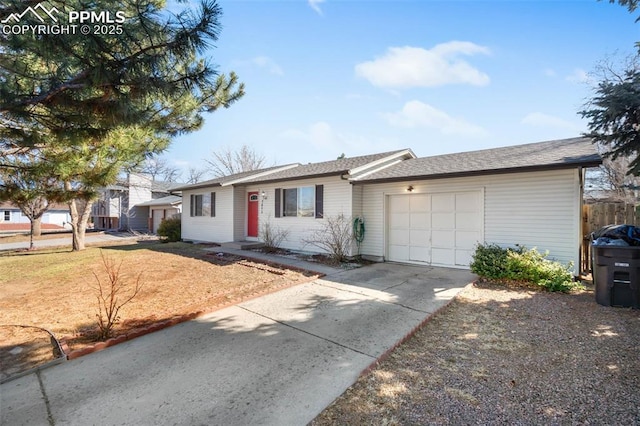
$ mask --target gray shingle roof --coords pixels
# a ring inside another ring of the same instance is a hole
[[[310,163],[271,174],[244,181],[243,183],[273,182],[323,176],[338,175],[346,173],[351,170],[402,152],[409,151],[406,149],[398,150],[381,153],[341,159],[315,163]]]
[[[280,165],[256,170],[248,171],[220,177],[205,181],[194,184],[183,185],[172,188],[172,191],[177,191],[201,188],[215,186],[221,186],[226,183],[234,181],[262,173],[267,172],[271,170],[277,170],[278,168],[287,167]]]
[[[183,202],[182,201],[182,197],[173,195],[163,197],[136,204],[136,206],[148,206],[169,205]]]
[[[409,159],[360,179],[356,182],[389,181],[394,181],[423,178],[428,179],[461,176],[502,173],[529,170],[541,170],[582,166],[591,167],[599,165],[602,161],[590,139],[583,137],[542,142],[475,151]]]

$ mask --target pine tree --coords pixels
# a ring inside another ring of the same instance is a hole
[[[120,170],[132,167],[165,150],[174,136],[198,130],[202,126],[204,114],[232,104],[243,96],[244,88],[235,73],[219,74],[206,55],[219,35],[221,10],[215,1],[203,0],[197,9],[188,8],[175,15],[164,9],[165,2],[158,0],[128,0],[110,1],[52,0],[45,3],[58,12],[59,23],[64,25],[71,11],[121,12],[125,21],[113,25],[114,32],[106,34],[99,33],[81,34],[15,34],[0,32],[0,167],[5,167],[1,159],[21,149],[36,150],[40,161],[22,169],[39,174],[45,171],[58,182],[47,198],[69,203],[74,235],[73,250],[84,249],[84,233],[98,188],[114,183]],[[39,2],[13,0],[0,9],[0,18],[23,12],[29,5],[35,7]],[[23,14],[20,24],[41,24],[33,14]]]

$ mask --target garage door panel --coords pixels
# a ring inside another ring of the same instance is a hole
[[[455,196],[455,211],[472,212],[478,212],[480,205],[480,192],[469,192],[467,193],[457,193]]]
[[[420,212],[426,212],[431,210],[431,203],[430,196],[426,194],[416,194],[408,196],[409,200],[410,200],[409,205],[410,210]]]
[[[455,259],[455,265],[460,266],[469,266],[472,260],[473,250],[458,250],[460,249],[456,250]]]
[[[455,218],[454,214],[450,213],[432,213],[432,229],[453,229],[455,226]]]
[[[413,261],[426,262],[430,262],[430,249],[427,247],[414,247],[413,245],[410,249],[410,256],[409,260]]]
[[[390,245],[397,245],[408,246],[410,243],[410,233],[409,229],[394,229],[390,234]]]
[[[475,230],[480,229],[480,218],[478,212],[455,212],[455,229]]]
[[[430,217],[429,213],[413,213],[413,211],[410,215],[409,226],[412,229],[426,229],[430,228]]]
[[[453,248],[449,249],[437,248],[433,247],[431,250],[431,262],[435,264],[446,265],[455,265],[455,251]]]
[[[153,223],[153,227],[152,232],[157,232],[158,228],[160,225],[163,219],[163,210],[159,210],[155,209],[157,210],[152,210]]]
[[[456,231],[455,236],[455,247],[465,249],[474,249],[476,244],[480,241],[480,233],[476,231]]]
[[[409,227],[410,216],[409,213],[392,213],[390,216],[390,227],[393,229],[408,229]]]
[[[390,213],[404,212],[408,212],[410,209],[410,201],[409,196],[394,196],[390,201]]]
[[[482,227],[483,219],[481,190],[462,192],[427,194],[403,194],[389,196],[388,235],[388,255],[390,260],[429,263],[446,266],[468,266],[477,243],[482,240]]]
[[[455,194],[433,194],[431,198],[432,204],[431,202],[432,211],[437,212],[450,212],[455,210]]]
[[[451,247],[451,248],[455,247],[455,231],[451,230],[439,231],[441,230],[433,230],[431,234],[432,234],[431,239],[431,243],[433,247]]]
[[[409,252],[409,246],[404,246],[390,245],[389,250],[389,256],[390,260],[401,261],[410,259]]]
[[[430,246],[430,232],[427,230],[418,230],[412,229],[409,234],[409,244],[412,246],[419,246],[426,247]]]

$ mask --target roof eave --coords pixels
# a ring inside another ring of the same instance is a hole
[[[221,183],[221,186],[232,186],[239,185],[246,181],[250,181],[256,179],[283,171],[298,167],[300,163],[295,163],[291,164],[278,167],[267,171],[249,175],[249,176]]]
[[[485,175],[506,174],[528,172],[556,170],[564,169],[597,167],[602,164],[602,159],[581,162],[531,166],[523,167],[516,167],[500,169],[493,169],[470,171],[424,175],[415,175],[399,177],[380,178],[376,179],[362,180],[353,181],[353,184],[384,183],[413,181],[422,180],[429,180],[450,178],[469,177]]]
[[[409,149],[405,149],[400,151],[399,151],[363,165],[361,166],[355,167],[349,170],[349,175],[356,175],[360,173],[368,173],[370,169],[383,164],[394,159],[394,158],[401,159],[402,157],[409,156],[409,158],[416,158],[415,154]]]
[[[319,178],[333,176],[340,176],[349,174],[349,170],[343,170],[339,171],[335,171],[323,173],[315,173],[311,174],[292,177],[288,177],[273,179],[259,180],[255,181],[243,182],[242,185],[253,185],[282,182],[287,181],[295,181],[307,179]]]
[[[221,182],[218,182],[214,183],[206,183],[189,185],[181,187],[178,187],[170,191],[170,194],[173,194],[179,192],[191,190],[196,189],[200,189],[210,187],[216,187],[221,186]]]

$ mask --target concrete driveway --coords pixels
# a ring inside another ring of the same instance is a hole
[[[433,313],[452,299],[461,289],[475,278],[470,272],[463,270],[384,263],[332,274],[318,280],[273,293],[211,314],[0,385],[0,423],[8,425],[81,425],[100,424],[155,425],[164,424],[187,425],[303,425],[308,423],[357,379],[359,374]]]

